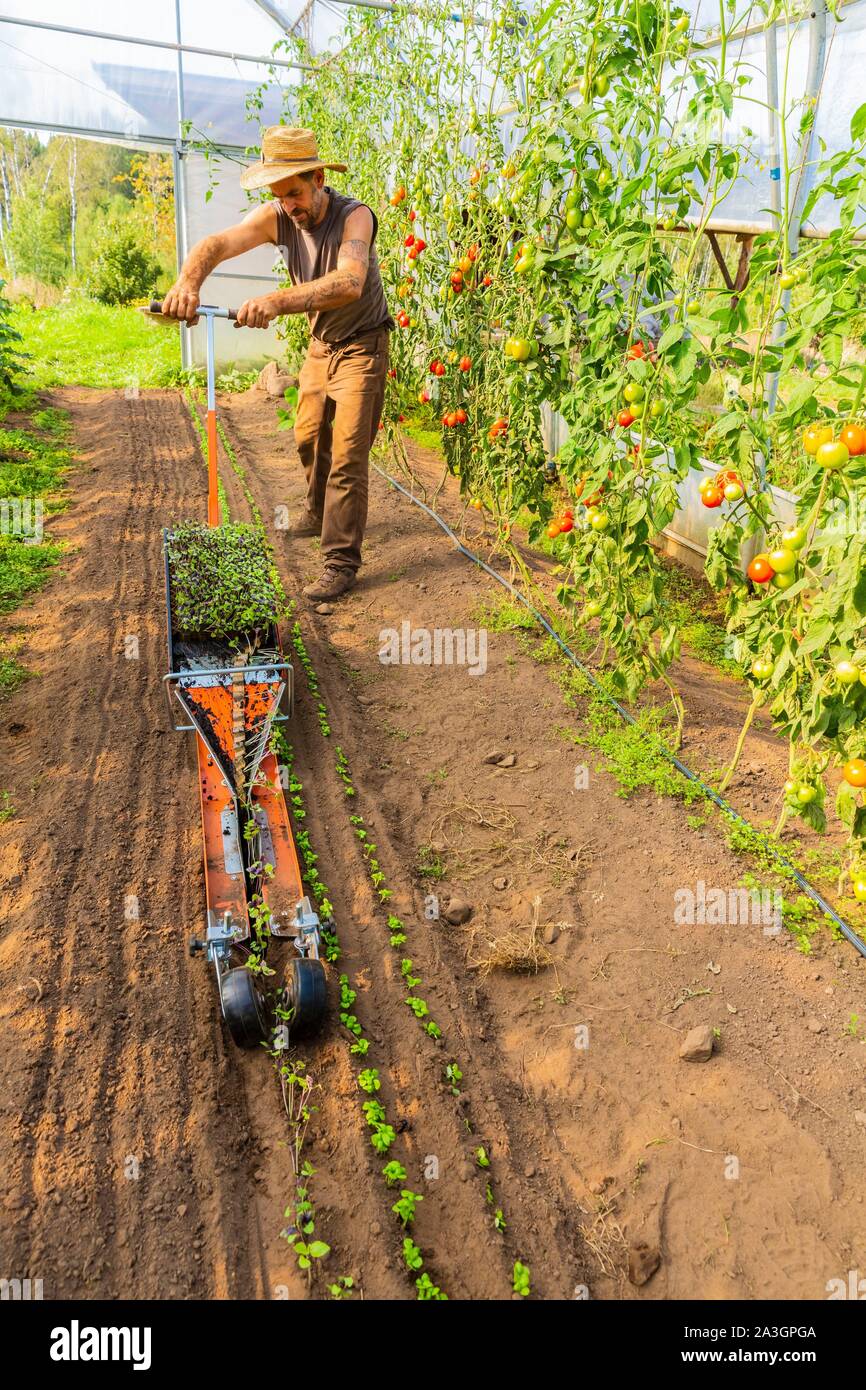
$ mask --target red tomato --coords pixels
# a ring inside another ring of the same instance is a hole
[[[388,371],[388,376],[391,378],[396,378],[397,372],[395,368],[390,368]]]
[[[629,409],[621,409],[617,416],[617,423],[624,428],[629,428],[634,421],[635,417]]]
[[[482,283],[486,288],[493,283],[493,279],[491,275],[487,274],[483,277]]]
[[[555,522],[551,522],[547,529],[547,536],[552,539],[560,534],[560,528],[559,524]]]
[[[446,367],[444,363],[437,361],[435,369],[435,374],[438,378],[446,374]]]
[[[459,407],[454,413],[454,418],[456,423],[465,423],[467,420],[467,413],[463,407]]]
[[[866,453],[866,429],[856,424],[847,424],[840,433],[840,440],[848,449],[849,455],[856,456]]]
[[[468,257],[473,263],[477,258],[479,248],[477,243],[473,243],[468,250]]]
[[[701,495],[703,505],[708,508],[716,508],[720,506],[724,499],[724,495],[721,489],[715,485],[705,489]]]
[[[413,210],[410,210],[408,217],[410,221],[416,220],[417,213]]]
[[[417,238],[415,242],[415,248],[417,253],[419,254],[425,250],[427,245],[426,241],[422,238]]]
[[[460,370],[466,372],[471,370],[472,364],[471,358],[467,356],[463,356],[460,360],[459,365]]]
[[[413,247],[415,244],[415,239],[414,235],[410,233],[405,237],[404,242],[404,247]]]
[[[563,533],[569,533],[573,528],[573,518],[567,515],[562,517],[558,524],[559,531]]]
[[[774,573],[773,569],[768,560],[762,557],[756,557],[749,565],[747,571],[748,578],[756,583],[763,584],[769,582]]]

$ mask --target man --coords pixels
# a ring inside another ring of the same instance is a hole
[[[240,182],[245,190],[270,189],[272,200],[257,205],[236,225],[200,241],[188,252],[177,281],[163,301],[163,313],[194,324],[202,281],[222,262],[269,242],[280,248],[293,286],[244,302],[237,312],[237,325],[265,328],[280,315],[305,312],[312,334],[300,377],[295,439],[307,479],[306,508],[289,532],[295,536],[320,536],[325,569],[320,579],[302,591],[310,601],[335,600],[355,585],[367,515],[369,454],[380,420],[389,358],[389,333],[396,327],[387,307],[375,250],[377,218],[367,205],[332,190],[324,181],[324,169],[345,170],[347,165],[320,160],[313,131],[276,125],[263,131],[260,162],[243,171]]]

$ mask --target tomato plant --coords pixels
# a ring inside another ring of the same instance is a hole
[[[752,692],[748,722],[760,703],[788,742],[793,791],[785,803],[818,829],[823,824],[824,774],[861,761],[866,713],[866,558],[857,503],[866,483],[863,342],[852,366],[849,344],[861,337],[866,265],[861,241],[866,115],[857,113],[848,146],[830,151],[809,145],[811,118],[796,93],[781,93],[780,217],[753,239],[747,294],[701,277],[707,228],[762,146],[744,122],[733,120],[736,93],[761,110],[752,61],[731,38],[739,19],[721,5],[714,42],[693,44],[689,16],[667,0],[582,0],[528,14],[507,0],[490,24],[456,23],[443,11],[349,12],[343,48],[292,93],[291,122],[314,127],[321,147],[339,149],[351,170],[351,191],[378,212],[377,251],[390,302],[399,305],[386,400],[387,444],[409,466],[395,420],[409,406],[441,424],[444,455],[467,500],[491,514],[493,543],[528,578],[510,531],[520,513],[530,514],[530,540],[552,535],[562,566],[559,600],[598,619],[612,689],[633,698],[647,681],[659,682],[671,701],[676,744],[685,714],[670,671],[679,653],[679,628],[669,609],[657,542],[680,507],[680,489],[700,468],[710,529],[705,575],[724,597],[729,640]],[[576,524],[552,501],[541,406],[563,416],[569,435],[555,462],[565,495],[586,501],[587,524]],[[866,844],[866,818],[858,783],[846,775],[836,804],[857,854]],[[797,478],[797,517],[780,525],[767,483],[786,469]],[[826,236],[800,240],[798,233],[822,199],[836,210],[836,225]],[[782,42],[789,42],[800,13],[783,0],[773,8]],[[811,163],[805,207],[795,206],[804,160]],[[306,54],[297,36],[285,47]]]

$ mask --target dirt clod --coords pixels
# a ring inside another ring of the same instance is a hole
[[[443,914],[446,921],[452,925],[462,925],[470,919],[473,909],[472,905],[464,898],[458,895],[454,895],[449,900]]]
[[[679,1050],[679,1057],[683,1060],[690,1062],[705,1062],[711,1057],[714,1047],[714,1036],[712,1028],[708,1025],[698,1025],[690,1030],[686,1036]]]
[[[660,1266],[661,1260],[660,1252],[657,1246],[641,1241],[630,1246],[628,1256],[628,1276],[631,1283],[637,1286],[641,1286],[647,1283]]]

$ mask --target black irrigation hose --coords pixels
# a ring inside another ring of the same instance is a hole
[[[431,517],[452,540],[459,551],[512,593],[544,628],[574,665],[626,722],[633,725],[638,722],[628,710],[607,692],[591,671],[583,664],[556,632],[547,620],[514,585],[466,547],[451,528],[435,511],[373,462],[373,468],[390,484]],[[866,959],[866,944],[825,899],[806,879],[802,873],[721,796],[705,783],[662,744],[663,754],[681,774],[694,784],[731,819],[760,837],[778,863],[791,873],[800,888],[838,928],[861,955]]]

